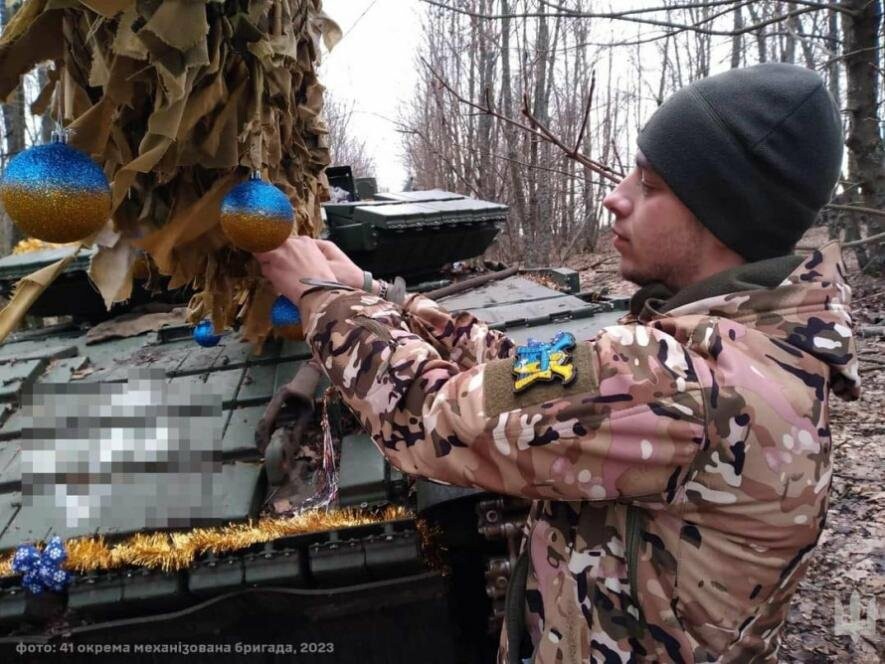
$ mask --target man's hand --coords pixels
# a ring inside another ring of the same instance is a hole
[[[301,283],[301,278],[314,278],[323,280],[340,281],[331,267],[326,257],[320,249],[316,240],[308,237],[290,237],[285,243],[273,251],[255,254],[264,275],[274,286],[280,294],[284,295],[301,308],[301,295],[311,286]],[[306,315],[302,307],[302,318]]]
[[[322,240],[316,240],[316,245],[326,258],[329,266],[335,275],[337,281],[343,284],[356,288],[362,288],[364,284],[364,274],[362,269],[352,262],[348,256],[333,242]]]

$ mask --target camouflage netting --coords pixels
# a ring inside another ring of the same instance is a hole
[[[49,82],[31,106],[35,114],[51,113],[73,131],[69,143],[91,154],[112,181],[112,223],[95,239],[100,248],[89,270],[107,305],[130,297],[134,272],[145,268],[137,258],[139,248],[146,252],[151,273],[171,276],[169,289],[192,283],[198,291],[189,308],[191,322],[210,315],[218,330],[241,319],[246,338],[259,343],[270,333],[269,310],[274,298],[251,255],[233,248],[220,230],[219,209],[224,194],[256,167],[290,197],[296,212],[296,232],[315,236],[321,227],[319,201],[326,188],[322,172],[329,161],[325,126],[320,117],[324,93],[316,74],[320,38],[330,49],[341,36],[339,28],[323,14],[320,0],[26,0],[0,38],[0,94],[5,100],[19,83],[21,76],[43,61],[55,62]]]

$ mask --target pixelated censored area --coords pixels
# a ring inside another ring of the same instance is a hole
[[[209,389],[196,393],[184,385],[167,382],[162,370],[140,369],[131,371],[126,383],[40,384],[23,394],[22,461],[22,511],[49,530],[68,528],[124,529],[184,527],[201,518],[209,518],[213,505],[221,499],[222,448],[222,397]]]

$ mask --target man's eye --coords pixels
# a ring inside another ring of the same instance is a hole
[[[653,188],[647,184],[644,180],[640,180],[641,190],[644,195],[650,194]]]

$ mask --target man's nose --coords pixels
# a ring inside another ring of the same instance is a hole
[[[626,177],[615,189],[605,196],[602,205],[614,215],[616,219],[621,219],[629,216],[632,211],[633,204],[625,189]]]

